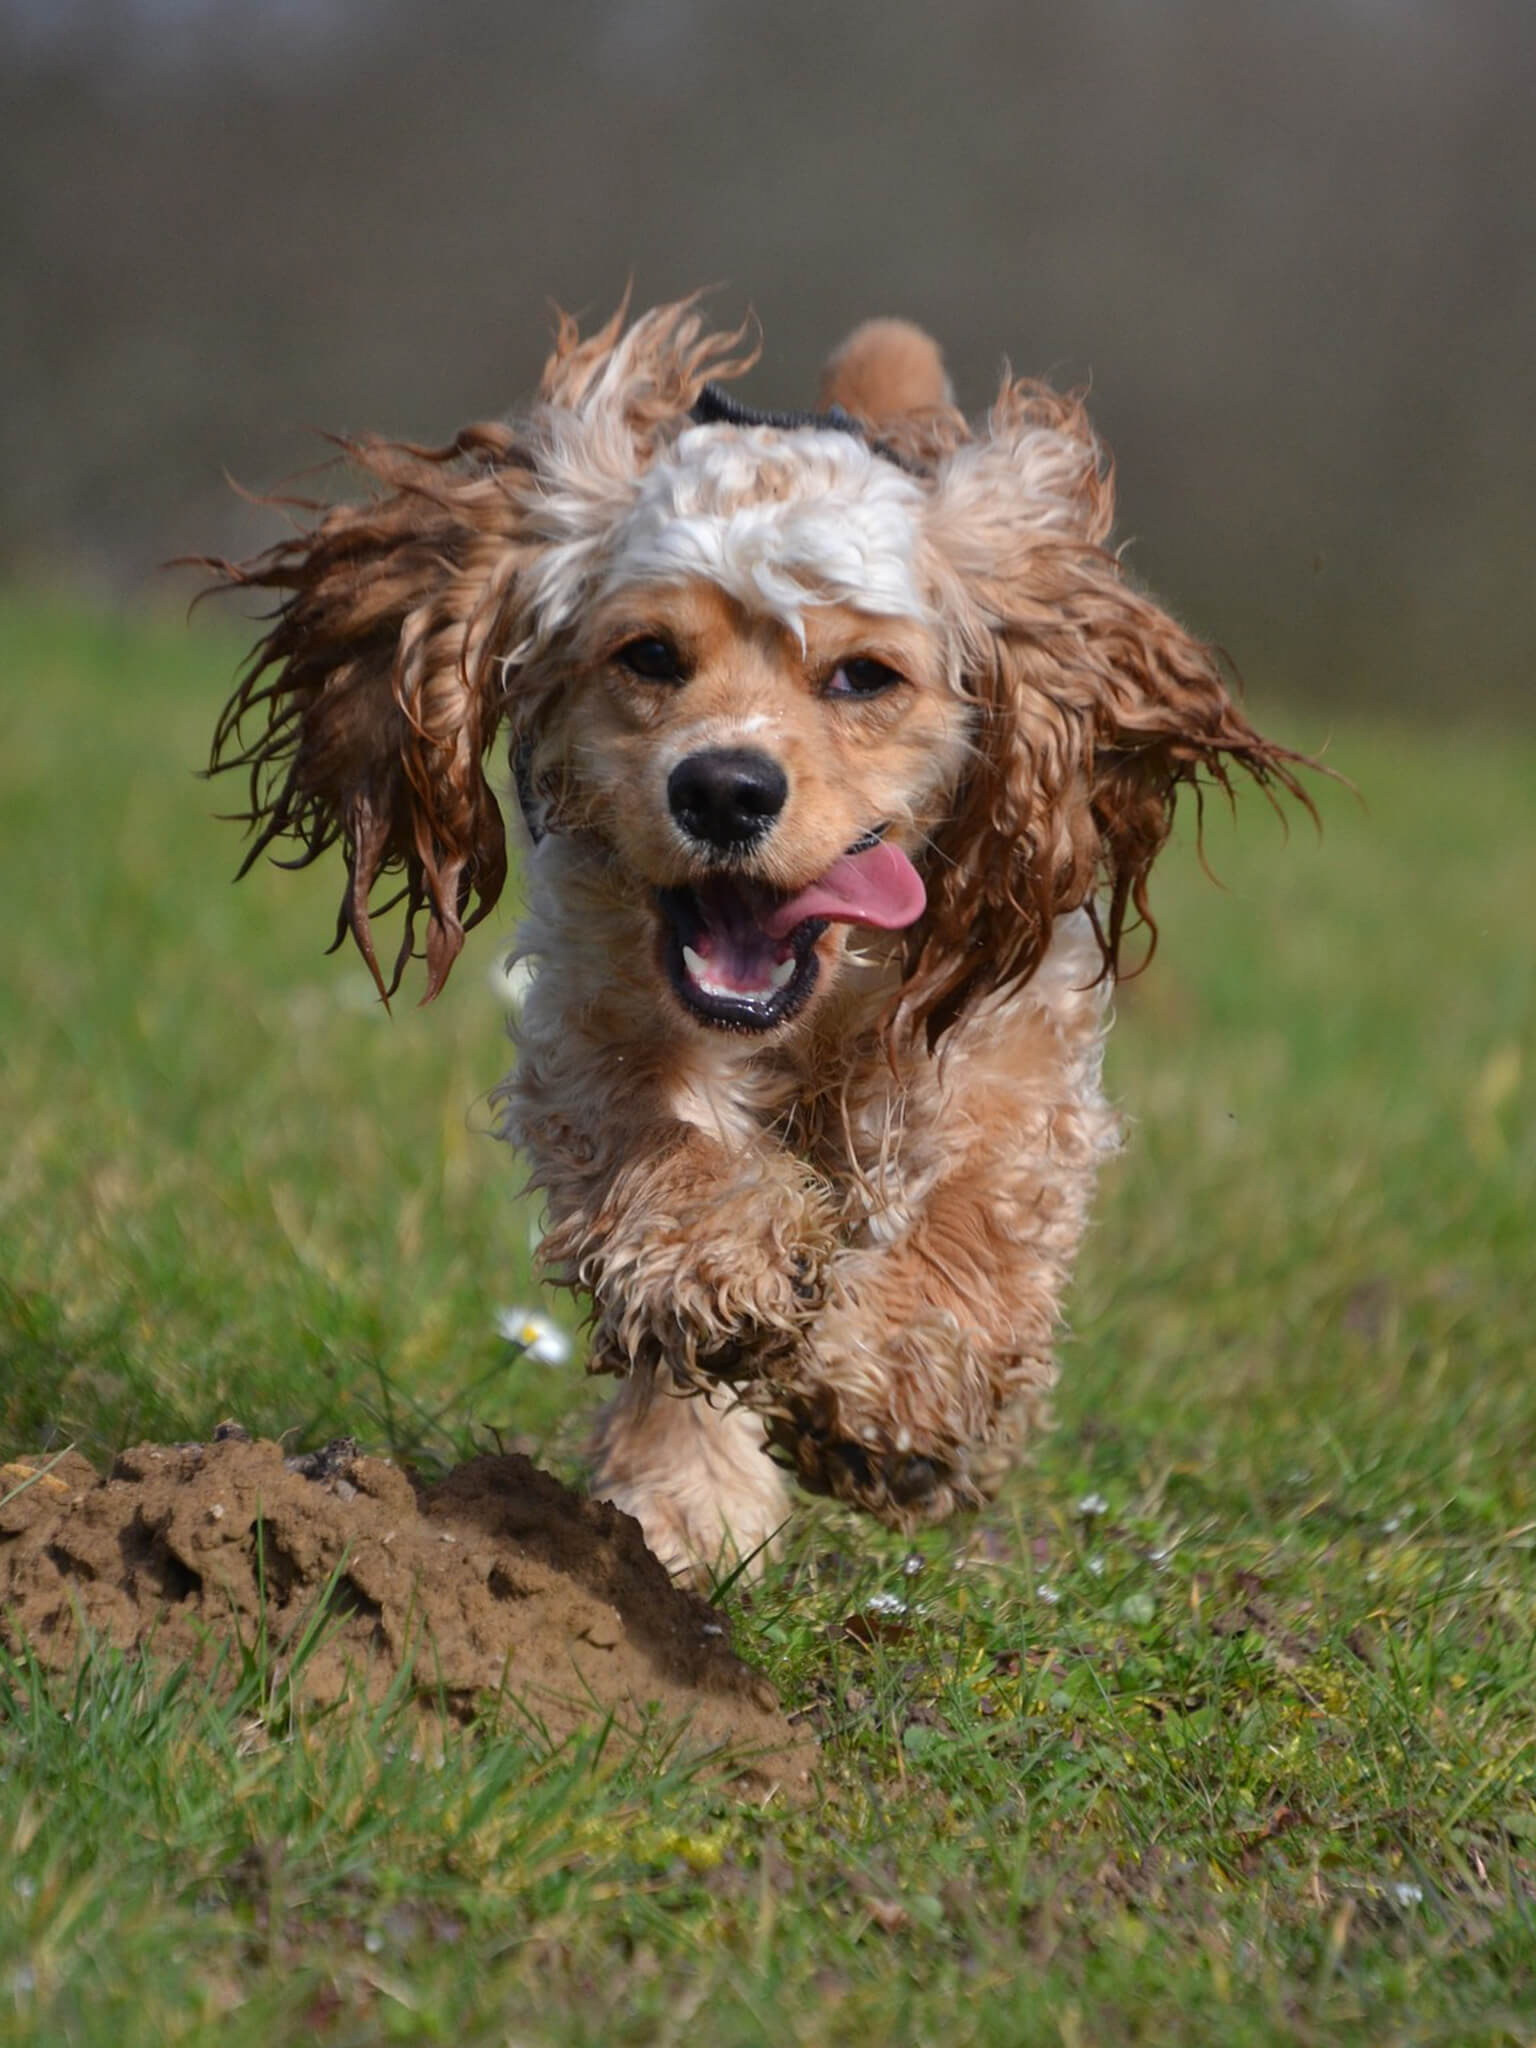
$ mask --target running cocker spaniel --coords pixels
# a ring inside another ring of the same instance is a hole
[[[751,364],[740,335],[709,333],[691,301],[583,337],[563,321],[532,408],[431,450],[371,439],[346,444],[371,489],[226,579],[277,595],[277,612],[218,728],[213,765],[249,771],[252,859],[282,838],[310,860],[339,839],[348,866],[337,937],[349,930],[383,989],[368,906],[379,877],[401,873],[406,929],[388,986],[397,987],[424,922],[427,997],[440,990],[469,928],[496,904],[507,870],[504,818],[485,765],[500,737],[508,748],[528,910],[517,945],[530,970],[500,1115],[545,1201],[547,1272],[590,1295],[592,1368],[621,1377],[597,1430],[595,1490],[637,1516],[653,1550],[677,1571],[754,1555],[786,1517],[785,1466],[807,1485],[910,1527],[990,1497],[1044,1410],[1062,1301],[1098,1165],[1117,1141],[1099,1078],[1109,995],[1128,921],[1148,923],[1147,882],[1182,786],[1246,773],[1298,796],[1296,756],[1262,738],[1232,701],[1217,657],[1134,586],[1111,551],[1112,473],[1078,400],[1011,377],[979,425],[955,411],[937,347],[915,328],[885,320],[857,330],[829,365],[817,414],[756,414],[724,388]]]

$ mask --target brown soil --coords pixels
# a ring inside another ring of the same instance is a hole
[[[733,1654],[720,1613],[670,1580],[628,1515],[575,1494],[521,1456],[481,1457],[420,1492],[399,1468],[343,1442],[303,1459],[227,1425],[210,1445],[141,1446],[120,1455],[104,1481],[79,1454],[0,1468],[0,1640],[57,1670],[71,1667],[89,1636],[233,1683],[241,1668],[230,1644],[266,1641],[280,1669],[292,1658],[297,1689],[314,1701],[381,1697],[404,1670],[421,1705],[467,1718],[493,1693],[511,1699],[555,1741],[612,1713],[621,1727],[637,1731],[651,1713],[686,1727],[692,1753],[723,1750],[754,1784],[802,1790],[814,1752],[780,1712],[771,1686]],[[324,1623],[319,1644],[293,1659],[318,1618]]]

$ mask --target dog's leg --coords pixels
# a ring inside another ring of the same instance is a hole
[[[582,899],[560,925],[586,934],[580,949],[544,936],[547,955],[514,1027],[519,1063],[501,1091],[502,1131],[527,1155],[546,1205],[547,1227],[540,1254],[552,1277],[592,1294],[595,1353],[622,1371],[668,1368],[676,1381],[706,1388],[723,1379],[751,1378],[795,1350],[820,1300],[822,1270],[835,1242],[827,1183],[772,1136],[786,1082],[756,1066],[737,1044],[658,1028],[652,991],[624,977],[634,935],[603,926],[600,900]]]
[[[886,1092],[853,1106],[851,1122],[869,1209],[857,1241],[828,1268],[827,1301],[772,1430],[806,1482],[905,1526],[938,1518],[994,1493],[1055,1381],[1054,1339],[1098,1164],[1116,1144],[1116,1123],[1098,1084],[1106,1002],[1086,918],[1064,921],[1046,962],[1025,992],[964,1026],[939,1063],[913,1061]]]
[[[616,1371],[668,1371],[676,1385],[698,1389],[761,1376],[794,1354],[821,1299],[821,1275],[832,1244],[824,1193],[805,1168],[766,1143],[735,1156],[696,1129],[659,1122],[621,1125],[618,1105],[595,1157],[572,1171],[546,1147],[531,1146],[548,1203],[548,1224],[539,1255],[552,1277],[590,1292],[593,1302],[594,1358],[610,1358]]]
[[[762,1419],[733,1403],[727,1394],[680,1396],[662,1376],[632,1372],[601,1413],[594,1433],[592,1491],[637,1518],[651,1550],[673,1574],[687,1573],[703,1586],[744,1564],[748,1575],[755,1575],[788,1511],[788,1490],[779,1469],[766,1454]]]

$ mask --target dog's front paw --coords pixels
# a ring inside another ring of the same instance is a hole
[[[947,1310],[910,1307],[900,1323],[877,1315],[874,1287],[850,1286],[840,1277],[836,1295],[793,1364],[762,1405],[774,1451],[808,1490],[833,1496],[894,1526],[912,1529],[979,1506],[995,1495],[1040,1416],[1051,1364],[994,1347]]]
[[[808,1492],[829,1496],[871,1514],[892,1527],[910,1529],[945,1520],[961,1509],[977,1507],[987,1495],[971,1476],[969,1457],[951,1447],[919,1450],[907,1446],[905,1431],[899,1437],[868,1424],[849,1435],[846,1420],[814,1400],[798,1401],[791,1395],[766,1417],[769,1440],[781,1461]]]
[[[638,1369],[667,1371],[678,1386],[702,1386],[776,1376],[787,1370],[823,1300],[823,1271],[830,1246],[815,1203],[798,1184],[767,1181],[715,1195],[631,1248],[611,1244],[597,1298],[597,1350]]]

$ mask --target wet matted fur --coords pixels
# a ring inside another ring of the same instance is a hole
[[[547,1205],[542,1257],[552,1275],[590,1294],[593,1367],[623,1377],[595,1444],[597,1489],[638,1516],[654,1549],[676,1569],[755,1552],[787,1512],[781,1471],[908,1527],[990,1496],[1044,1409],[1062,1300],[1099,1162],[1117,1141],[1099,1078],[1107,1002],[1129,923],[1151,928],[1146,886],[1182,786],[1229,785],[1232,769],[1298,797],[1297,757],[1259,736],[1232,698],[1218,658],[1134,586],[1111,550],[1112,472],[1078,399],[1011,376],[977,425],[955,411],[936,345],[903,322],[871,322],[831,359],[817,416],[751,416],[717,391],[751,364],[741,334],[711,333],[690,301],[583,336],[563,321],[533,405],[433,450],[368,439],[345,448],[371,489],[226,578],[277,595],[276,615],[218,726],[213,766],[247,771],[254,857],[284,839],[307,861],[339,841],[348,870],[340,915],[380,983],[369,902],[379,878],[398,873],[406,926],[388,987],[400,984],[422,923],[429,998],[505,883],[505,824],[485,766],[502,738],[524,822],[527,913],[517,948],[532,972],[500,1111]]]

